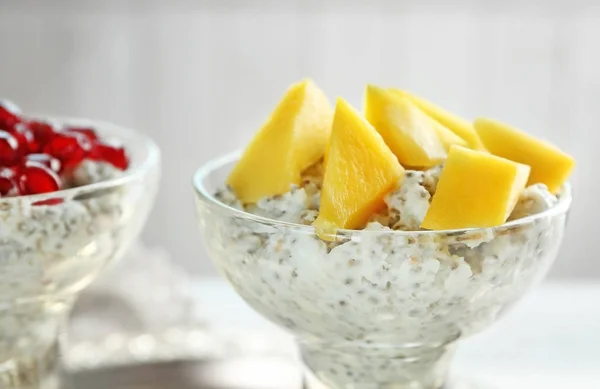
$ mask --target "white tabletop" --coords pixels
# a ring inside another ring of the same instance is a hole
[[[465,340],[459,350],[453,371],[459,375],[468,376],[502,389],[540,388],[549,389],[600,389],[600,329],[600,286],[589,283],[557,283],[547,282],[529,295],[505,318],[486,331],[470,339]],[[292,347],[288,335],[269,323],[251,310],[224,281],[216,278],[199,278],[193,281],[194,295],[198,297],[201,316],[210,318],[212,327],[225,331],[244,331],[255,334],[266,334],[284,349]]]

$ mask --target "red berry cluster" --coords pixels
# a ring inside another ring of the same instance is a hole
[[[117,168],[123,170],[128,168],[129,160],[123,147],[115,147],[105,143],[100,139],[93,128],[83,127],[67,127],[59,129],[47,122],[27,119],[21,116],[15,106],[10,103],[0,101],[0,197],[8,195],[26,195],[53,192],[61,189],[66,177],[85,159],[110,163]]]

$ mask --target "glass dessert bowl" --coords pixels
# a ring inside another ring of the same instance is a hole
[[[55,160],[47,164],[48,169],[38,166],[38,162],[45,164],[41,149],[31,158],[33,165],[21,165],[19,178],[0,174],[0,228],[0,284],[2,291],[0,314],[0,388],[59,388],[60,353],[58,340],[69,312],[79,292],[88,285],[109,262],[119,259],[142,228],[153,203],[159,180],[160,153],[154,141],[134,131],[111,124],[83,119],[61,118],[44,118],[40,123],[52,123],[55,129],[64,125],[82,130],[93,128],[96,133],[88,132],[86,136],[100,136],[103,142],[118,141],[122,148],[113,148],[104,143],[97,144],[109,152],[127,150],[127,159],[119,152],[110,156],[113,165],[96,160],[80,159],[70,172],[68,184],[52,171]],[[54,144],[56,155],[73,155],[75,149],[69,136]],[[0,135],[10,139],[3,130]],[[70,161],[60,160],[63,166]]]
[[[194,174],[194,182],[201,233],[209,254],[218,269],[247,303],[268,319],[292,332],[296,337],[307,372],[306,386],[310,388],[359,388],[363,389],[394,388],[429,389],[440,388],[445,384],[453,353],[459,340],[478,332],[498,319],[533,286],[545,276],[556,256],[562,239],[571,199],[569,184],[563,185],[555,205],[538,213],[513,220],[493,228],[429,231],[405,231],[393,230],[378,223],[369,223],[363,230],[339,230],[330,243],[319,238],[312,226],[286,222],[284,215],[278,214],[278,220],[243,211],[229,194],[222,191],[223,184],[239,157],[239,152],[208,163]],[[295,213],[293,190],[284,196],[275,196],[273,201],[289,202],[284,208]],[[315,218],[305,214],[309,224]]]

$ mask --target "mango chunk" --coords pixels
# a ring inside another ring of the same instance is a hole
[[[268,120],[258,132],[245,150],[242,156],[230,174],[227,181],[242,203],[254,203],[264,197],[289,192],[291,184],[300,184],[302,171],[322,158],[330,135],[333,111],[327,97],[312,80],[305,80],[290,86]]]
[[[468,147],[468,143],[463,139],[435,120],[431,119],[433,123],[432,125],[434,129],[435,129],[437,133],[439,138],[444,145],[446,152],[450,150],[451,146],[456,145],[462,146],[464,147]]]
[[[431,125],[435,130],[439,138],[444,145],[447,152],[452,145],[458,145],[468,147],[468,143],[463,139],[450,130],[446,127],[437,121],[432,118],[428,116],[429,120],[431,120]],[[398,90],[394,89],[389,89],[389,93],[390,92],[401,98],[408,98],[405,94]],[[413,104],[415,103],[411,101]]]
[[[428,115],[458,136],[464,140],[470,148],[483,151],[486,149],[485,148],[477,133],[474,129],[471,123],[440,107],[429,101],[403,90],[393,89],[393,91],[399,95],[404,96],[416,105]]]
[[[391,93],[381,88],[369,84],[366,89],[365,104],[365,117],[381,135],[387,144],[403,166],[418,168],[427,168],[437,165],[446,158],[447,154],[445,146],[439,137],[435,128],[435,122],[408,100]]]
[[[355,229],[363,226],[374,213],[384,206],[383,197],[401,183],[404,176],[404,170],[390,149],[375,129],[352,107],[343,98],[338,98],[334,115],[327,162],[322,188],[319,215],[313,224],[319,236],[325,240],[331,240],[338,229]]]
[[[492,154],[531,166],[531,171],[528,184],[542,183],[546,185],[551,193],[557,193],[568,178],[575,165],[574,158],[552,145],[520,130],[494,120],[485,118],[479,118],[474,121],[474,126],[485,146]]]
[[[435,230],[491,227],[500,225],[505,222],[515,206],[521,193],[525,188],[530,172],[530,167],[510,160],[495,156],[486,152],[478,151],[459,146],[453,146],[450,151],[441,173],[439,181],[428,211],[422,223],[421,227],[426,229]]]

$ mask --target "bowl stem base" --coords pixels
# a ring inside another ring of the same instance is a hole
[[[0,333],[0,389],[58,389],[60,385],[60,373],[61,367],[60,342],[68,313],[72,304],[72,297],[65,298],[36,301],[11,305],[4,312],[0,312],[0,326],[5,330]]]
[[[58,339],[44,352],[38,355],[16,359],[11,359],[0,364],[0,388],[13,389],[58,389],[60,385],[60,356]]]
[[[432,348],[430,347],[413,345],[399,347],[387,345],[357,345],[344,343],[340,344],[301,342],[300,347],[303,360],[307,370],[304,380],[304,389],[444,389],[455,348],[455,343]]]

